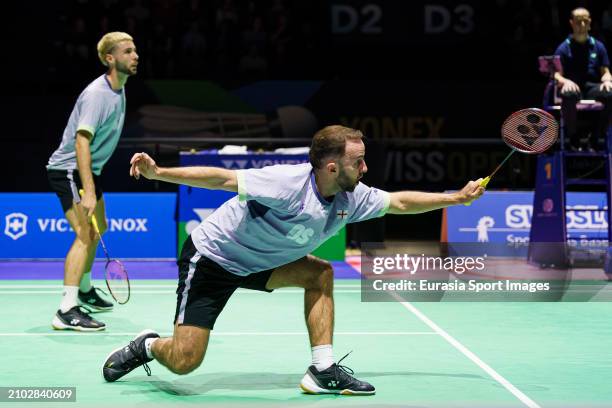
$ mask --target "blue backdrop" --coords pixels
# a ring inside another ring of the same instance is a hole
[[[481,198],[473,202],[471,206],[455,206],[447,208],[447,222],[448,242],[497,242],[501,243],[522,242],[528,242],[531,223],[533,196],[533,192],[499,192],[487,191]],[[567,192],[567,207],[578,211],[567,212],[567,225],[568,235],[573,238],[600,238],[607,241],[607,205],[605,193]]]
[[[123,259],[136,258],[176,258],[176,193],[104,193],[109,231],[103,237],[112,257]],[[75,236],[63,214],[58,198],[52,193],[0,193],[0,258],[64,258]],[[103,251],[99,248],[97,257],[104,257]]]

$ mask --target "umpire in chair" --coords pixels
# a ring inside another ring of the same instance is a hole
[[[591,19],[589,11],[584,8],[576,8],[571,12],[570,23],[573,32],[558,47],[554,54],[560,56],[562,70],[555,73],[554,77],[561,93],[565,140],[569,140],[571,151],[594,151],[598,145],[598,141],[605,138],[612,115],[612,75],[610,71],[610,61],[605,45],[590,35]],[[600,111],[595,126],[584,144],[581,144],[580,135],[577,130],[577,104],[581,99],[595,100],[604,105]]]

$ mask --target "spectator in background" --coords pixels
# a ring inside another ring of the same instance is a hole
[[[95,7],[92,11],[94,16],[106,16],[109,20],[110,26],[115,26],[119,21],[117,20],[118,16],[121,16],[122,8],[120,3],[119,5],[119,0],[100,0],[95,3]]]
[[[177,0],[154,0],[152,10],[153,20],[162,24],[169,33],[175,33],[178,31],[179,9]]]
[[[240,61],[240,70],[243,75],[248,79],[255,79],[265,77],[266,71],[267,73],[268,64],[267,60],[261,54],[258,47],[255,45],[251,45],[249,50],[247,54],[242,57]]]
[[[168,34],[164,25],[158,22],[153,28],[151,36],[147,42],[147,72],[149,78],[164,78],[171,77],[174,72],[174,60],[173,56],[174,44],[174,38]]]
[[[185,72],[190,76],[196,75],[202,71],[204,62],[205,54],[207,47],[206,39],[200,30],[199,22],[191,22],[189,31],[183,35],[181,42],[182,58],[182,65],[186,71]]]
[[[111,24],[110,19],[105,15],[103,15],[99,18],[98,23],[98,32],[99,36],[101,36],[105,33],[110,32]]]
[[[588,34],[592,25],[589,11],[584,8],[576,8],[571,12],[570,25],[573,32],[558,47],[554,55],[559,55],[561,59],[562,71],[555,73],[555,78],[561,91],[562,103],[562,113],[565,124],[565,136],[569,139],[571,148],[578,151],[587,150],[591,151],[601,136],[605,136],[610,120],[612,104],[612,76],[609,69],[610,63],[607,51],[603,43]],[[595,99],[605,104],[601,112],[594,130],[584,146],[580,144],[580,136],[577,131],[577,112],[576,103],[581,99]]]
[[[217,75],[224,77],[231,77],[236,71],[241,51],[240,46],[241,46],[239,26],[238,10],[232,0],[224,0],[222,5],[217,11],[215,16],[216,50],[215,54],[216,58],[216,63]]]
[[[145,25],[150,16],[150,12],[148,8],[143,5],[141,0],[133,0],[132,6],[126,9],[124,13],[125,17],[133,17],[140,26]]]
[[[238,24],[238,14],[234,4],[232,0],[224,0],[223,5],[217,10],[216,17],[216,23],[217,27],[229,24],[233,26]]]
[[[68,33],[68,38],[64,45],[64,58],[63,65],[61,69],[64,73],[79,80],[85,79],[84,75],[90,67],[91,63],[91,58],[89,48],[90,38],[88,34],[87,26],[85,17],[81,16],[77,16],[74,20],[71,29]]]
[[[285,14],[279,14],[276,23],[271,32],[270,41],[272,49],[272,59],[275,69],[275,74],[281,76],[287,75],[287,69],[289,66],[289,56],[290,44],[292,41],[292,34],[288,16]]]
[[[260,50],[265,50],[267,47],[267,38],[268,36],[264,28],[263,24],[263,20],[261,16],[254,16],[251,23],[250,27],[246,29],[243,33],[243,42],[245,51],[251,50],[252,46],[256,47]]]

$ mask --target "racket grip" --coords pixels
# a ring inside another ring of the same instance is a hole
[[[91,219],[91,221],[95,231],[99,236],[99,229],[97,221],[98,220],[94,217],[96,216],[92,214]],[[82,196],[83,196],[84,192],[83,188],[79,190],[79,195]]]
[[[480,183],[480,186],[484,188],[486,188],[488,184],[490,181],[490,176],[486,176]],[[466,206],[470,206],[471,204],[474,200],[472,200],[463,204]]]

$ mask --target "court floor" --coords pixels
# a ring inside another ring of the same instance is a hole
[[[153,404],[210,404],[220,406],[316,406],[489,407],[603,407],[612,405],[612,389],[609,378],[612,371],[612,304],[605,302],[546,303],[439,303],[361,302],[359,279],[338,279],[335,284],[336,320],[334,353],[337,360],[352,349],[352,353],[343,363],[355,370],[357,377],[371,382],[377,389],[376,395],[369,397],[319,396],[302,394],[297,385],[310,362],[310,352],[303,318],[302,291],[297,289],[278,290],[271,294],[241,290],[231,299],[217,323],[203,365],[187,376],[174,375],[156,362],[150,363],[153,375],[149,378],[141,367],[114,384],[105,383],[101,375],[101,365],[106,355],[146,327],[156,330],[163,335],[171,332],[175,303],[174,280],[134,280],[133,296],[128,305],[117,306],[113,312],[96,314],[108,325],[107,331],[87,334],[51,330],[50,322],[59,300],[61,284],[59,280],[13,280],[0,280],[0,386],[76,386],[77,402],[61,406],[141,406]]]

